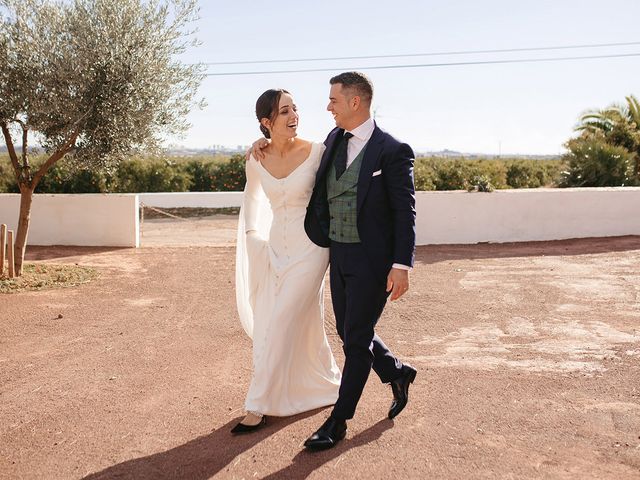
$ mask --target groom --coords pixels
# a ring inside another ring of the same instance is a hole
[[[305,229],[310,239],[319,246],[330,248],[330,287],[338,334],[342,340],[345,359],[338,399],[329,418],[305,443],[306,449],[317,450],[330,448],[346,436],[346,420],[352,418],[372,367],[383,383],[390,383],[394,398],[388,415],[391,420],[402,411],[408,400],[408,390],[416,375],[415,369],[397,359],[375,333],[374,328],[381,315],[388,297],[393,301],[399,298],[409,289],[409,271],[413,265],[415,249],[415,200],[413,176],[413,152],[411,148],[380,129],[371,117],[372,83],[363,73],[346,72],[331,78],[330,100],[327,108],[333,115],[337,126],[324,141],[326,148],[316,177],[316,181],[305,219]]]

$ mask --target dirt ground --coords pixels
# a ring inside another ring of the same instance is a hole
[[[100,278],[77,288],[0,296],[0,479],[251,479],[506,478],[639,479],[640,471],[640,237],[493,245],[419,247],[410,293],[387,307],[377,331],[398,356],[419,369],[407,409],[393,421],[385,419],[392,392],[372,375],[345,440],[331,451],[306,453],[301,444],[329,414],[324,409],[288,418],[270,418],[267,427],[249,436],[233,437],[228,431],[242,417],[242,405],[251,374],[251,344],[238,323],[234,295],[234,216],[183,221],[145,221],[141,249],[116,249],[53,247],[29,248],[28,259],[54,263],[77,263],[98,268]],[[340,365],[344,359],[334,329],[327,288],[327,332]]]

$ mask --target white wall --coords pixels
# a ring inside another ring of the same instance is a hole
[[[239,207],[242,203],[243,192],[171,192],[169,193],[139,193],[141,203],[147,206],[162,208],[177,208],[181,207],[206,208]]]
[[[437,192],[418,192],[416,196],[417,207],[417,241],[418,245],[433,244],[468,244],[480,242],[513,242],[630,235],[640,235],[640,187],[616,187],[612,188],[537,189],[500,190],[489,193],[457,191]]]
[[[481,242],[509,242],[631,235],[640,235],[640,188],[634,187],[614,188],[544,189],[503,190],[486,193],[458,191],[444,192],[420,192],[416,193],[417,211],[417,241],[418,245],[435,244],[471,244]],[[58,195],[40,194],[34,196],[29,245],[52,245],[139,246],[138,194],[108,194]],[[194,192],[190,193],[169,193],[139,194],[140,202],[160,208],[181,207],[238,207],[242,201],[242,192]],[[16,228],[19,205],[19,194],[0,194],[0,223],[7,223],[12,230]]]
[[[27,240],[29,245],[61,245],[139,247],[139,216],[138,209],[139,201],[136,194],[35,194],[33,200],[30,226]],[[18,221],[20,198],[20,194],[0,194],[0,224],[5,222],[10,230],[16,230]]]
[[[416,192],[417,223],[417,245],[436,244],[471,244],[481,242],[512,242],[629,235],[640,235],[640,188],[628,187],[606,188],[532,189],[499,190],[489,193],[458,191],[431,192]],[[224,207],[241,206],[242,192],[190,192],[186,193],[156,193],[140,194],[142,203],[160,208],[181,207]]]

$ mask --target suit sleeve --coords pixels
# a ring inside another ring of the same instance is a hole
[[[388,162],[385,173],[389,201],[393,216],[394,240],[393,263],[413,267],[415,252],[415,220],[416,216],[415,205],[414,166],[414,153],[408,144],[401,144]]]

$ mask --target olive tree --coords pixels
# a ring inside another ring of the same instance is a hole
[[[199,104],[196,94],[203,77],[201,64],[185,64],[179,57],[195,43],[193,25],[198,17],[197,0],[0,0],[0,126],[21,196],[15,251],[17,274],[21,273],[28,233],[33,193],[41,179],[55,163],[66,157],[86,169],[106,168],[133,154],[157,150],[167,137],[184,133],[188,127],[186,116],[190,109]],[[45,161],[35,164],[30,161],[30,145],[33,140],[46,152]]]

